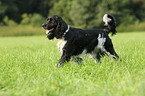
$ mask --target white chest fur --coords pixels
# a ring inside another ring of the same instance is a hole
[[[67,42],[68,41],[62,40],[64,39],[59,39],[58,43],[57,44],[58,49],[62,54],[63,52],[63,48]]]

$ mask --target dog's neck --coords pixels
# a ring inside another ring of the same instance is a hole
[[[68,32],[70,28],[69,24],[68,27],[68,28],[64,33],[62,37],[63,39],[64,37]]]

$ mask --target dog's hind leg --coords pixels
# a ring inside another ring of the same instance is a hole
[[[120,57],[118,55],[113,48],[109,50],[107,51],[109,51],[112,56],[113,54],[113,59],[118,59]]]
[[[113,47],[113,46],[108,47],[110,48],[106,48],[106,52],[105,53],[109,56],[114,59],[119,59],[119,57],[117,53],[115,51]]]
[[[99,52],[92,52],[90,55],[90,57],[94,59],[96,64],[98,64],[100,61],[101,56]]]
[[[110,39],[106,40],[106,41],[104,45],[104,47],[102,51],[103,51],[109,56],[114,59],[119,59],[119,57],[115,51],[113,47],[113,45],[111,39]]]
[[[119,57],[117,53],[116,53],[114,49],[112,49],[110,53],[114,55],[115,57],[112,58],[117,59],[119,58]]]
[[[95,60],[96,65],[99,61],[100,63],[100,60],[101,56],[99,52],[97,52],[97,53],[94,59],[95,59]]]
[[[82,66],[82,61],[84,60],[80,57],[76,56],[77,57],[74,57],[70,60],[74,60],[77,64],[81,64]]]

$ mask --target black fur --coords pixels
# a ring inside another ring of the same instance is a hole
[[[84,53],[85,54],[91,54],[93,58],[97,61],[100,61],[101,54],[103,57],[105,53],[115,59],[119,57],[115,51],[113,47],[112,41],[111,40],[108,35],[111,31],[113,35],[114,34],[116,33],[116,22],[113,20],[115,20],[113,16],[109,18],[113,19],[112,21],[108,22],[108,28],[104,29],[105,30],[95,29],[81,29],[70,27],[68,32],[66,34],[66,30],[68,30],[68,26],[60,16],[54,15],[49,17],[48,16],[47,22],[43,24],[42,25],[43,28],[47,30],[49,30],[51,29],[51,31],[49,31],[48,36],[47,34],[48,39],[52,39],[55,37],[58,39],[64,40],[66,42],[64,46],[63,47],[62,55],[57,65],[58,66],[62,65],[65,62],[71,61],[69,60],[73,57],[77,58],[74,60],[78,62],[79,62],[83,61],[80,54]],[[102,46],[98,46],[101,45],[102,43]],[[104,41],[103,42],[103,43],[100,42]]]

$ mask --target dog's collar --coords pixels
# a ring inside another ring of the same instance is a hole
[[[66,34],[66,32],[67,34],[70,28],[69,24],[68,27],[68,28],[65,32],[62,37],[64,37]]]

